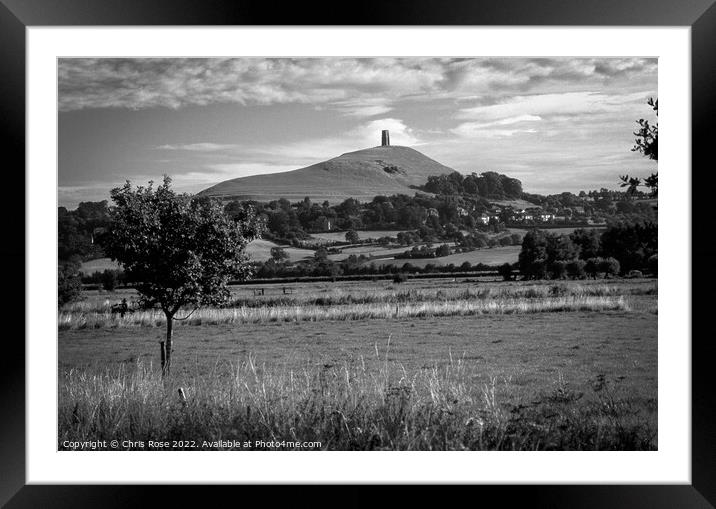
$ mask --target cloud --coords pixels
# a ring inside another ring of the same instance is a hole
[[[327,58],[284,59],[242,58],[215,58],[211,59],[61,59],[59,63],[59,106],[62,112],[87,108],[122,108],[137,109],[163,107],[175,109],[191,105],[204,105],[218,103],[258,104],[262,105],[295,103],[324,104],[335,102],[348,113],[361,113],[360,98],[382,96],[385,102],[407,95],[425,93],[433,89],[442,78],[441,67],[429,59],[418,65],[412,59],[361,59]],[[371,105],[367,111],[378,115],[378,105]],[[387,105],[383,103],[381,113],[386,112]]]
[[[331,108],[346,116],[367,117],[388,113],[400,101],[475,98],[541,91],[572,84],[596,88],[616,81],[628,89],[634,76],[656,78],[656,59],[626,58],[585,59],[565,58],[526,59],[522,58],[472,58],[466,59],[430,58],[185,58],[163,59],[72,58],[58,60],[59,110],[68,111],[92,108],[117,108],[142,109],[159,107],[176,109],[192,105],[227,103],[262,105],[298,103]]]
[[[471,138],[476,137],[490,138],[499,137],[509,137],[519,133],[536,133],[535,129],[528,124],[542,120],[540,116],[525,114],[484,123],[476,122],[468,122],[462,123],[450,131],[461,137]],[[523,126],[507,129],[503,128],[506,126],[511,126],[517,124]]]
[[[650,94],[646,92],[640,92],[629,94],[610,94],[587,92],[565,92],[567,93],[543,94],[511,97],[505,102],[494,104],[461,109],[455,116],[460,119],[475,119],[491,121],[528,116],[568,116],[622,111],[625,104],[642,105]]]

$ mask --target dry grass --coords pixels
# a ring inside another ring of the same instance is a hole
[[[363,286],[345,288],[341,286],[329,285],[322,287],[310,285],[306,288],[297,288],[296,293],[282,294],[280,285],[272,290],[279,292],[272,294],[270,284],[266,296],[246,294],[253,291],[249,288],[240,288],[228,307],[318,306],[330,306],[356,304],[399,304],[438,301],[505,299],[540,299],[556,297],[597,297],[639,295],[656,295],[658,291],[656,283],[638,284],[629,284],[622,282],[618,284],[585,284],[573,282],[542,284],[530,283],[463,286],[446,286],[443,281],[440,287],[429,286],[423,287],[407,286],[403,288],[391,285],[387,287]],[[122,296],[132,300],[136,293],[112,295],[97,295],[82,301],[70,303],[61,308],[63,312],[76,313],[109,313],[112,305],[118,303]]]
[[[493,376],[489,383],[475,384],[475,365],[457,357],[441,367],[412,371],[389,363],[387,351],[381,352],[376,344],[374,357],[355,364],[308,366],[303,370],[278,369],[260,365],[250,356],[242,362],[218,364],[209,372],[179,379],[163,379],[151,365],[142,364],[101,372],[70,370],[61,379],[59,399],[59,441],[108,440],[195,440],[198,448],[216,448],[201,442],[217,440],[318,441],[321,449],[346,450],[419,450],[550,449],[627,450],[656,448],[655,407],[638,407],[610,381],[598,377],[589,398],[570,390],[562,375],[555,382],[555,389],[541,395],[538,401],[508,406],[501,401],[502,381]],[[185,401],[176,394],[181,386]]]
[[[187,319],[177,321],[185,325],[262,323],[336,320],[356,320],[419,317],[468,316],[473,315],[585,311],[624,311],[630,309],[625,297],[605,297],[571,296],[536,299],[493,299],[453,300],[397,304],[387,303],[320,306],[310,305],[216,308],[199,309],[189,315]],[[128,313],[124,317],[108,312],[63,311],[58,316],[58,326],[60,330],[73,329],[142,326],[163,326],[166,321],[163,312],[155,309]]]

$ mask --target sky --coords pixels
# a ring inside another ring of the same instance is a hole
[[[462,173],[496,171],[520,179],[526,192],[543,194],[618,187],[619,175],[647,176],[656,170],[656,163],[632,151],[637,118],[657,120],[646,100],[657,95],[657,59],[647,58],[331,58],[294,59],[263,58],[161,59],[60,59],[58,63],[59,205],[74,208],[79,202],[109,199],[109,190],[129,180],[140,186],[169,174],[177,191],[194,193],[222,181],[238,177],[298,169],[348,152],[380,145],[381,130],[390,129],[391,145],[407,145]]]

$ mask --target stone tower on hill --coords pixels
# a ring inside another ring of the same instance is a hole
[[[381,145],[384,146],[390,146],[389,131],[390,130],[383,130],[382,133],[382,140]]]

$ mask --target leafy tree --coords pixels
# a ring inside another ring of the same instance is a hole
[[[109,269],[105,269],[101,276],[102,285],[103,289],[110,292],[114,291],[118,283],[118,275],[116,271]]]
[[[603,259],[599,262],[598,267],[599,272],[603,272],[605,277],[618,275],[620,272],[620,265],[619,261],[612,257],[607,258]]]
[[[563,260],[556,260],[551,262],[549,266],[549,271],[552,279],[563,279],[567,273],[567,262]]]
[[[595,229],[577,229],[570,234],[570,238],[575,245],[579,248],[579,258],[584,259],[592,258],[598,256],[600,249],[600,234]]]
[[[442,244],[436,249],[435,256],[438,257],[444,257],[450,255],[450,247],[446,244]]]
[[[109,256],[123,265],[128,280],[132,281],[140,295],[140,305],[158,307],[165,313],[167,323],[166,342],[160,342],[162,373],[168,374],[171,366],[173,322],[178,311],[185,306],[217,305],[225,302],[229,298],[228,282],[233,279],[247,279],[251,274],[251,266],[244,251],[247,244],[261,232],[261,226],[252,214],[239,223],[227,217],[218,201],[176,193],[170,187],[171,179],[166,175],[162,184],[155,188],[152,182],[146,187],[133,188],[128,180],[123,187],[112,189],[111,197],[115,205],[110,210],[111,223],[106,248]]]
[[[360,240],[360,238],[358,234],[355,230],[349,230],[345,235],[346,241],[352,244],[357,244]]]
[[[633,133],[636,137],[632,151],[639,152],[644,156],[651,160],[658,161],[658,121],[655,125],[644,119],[640,119],[636,122],[639,124],[639,129]],[[642,185],[641,179],[625,175],[620,177],[621,181],[621,187],[626,187],[628,195],[633,195],[637,192],[637,188]],[[643,185],[649,189],[652,197],[658,197],[658,173],[654,173],[645,179]],[[647,102],[658,117],[658,101],[650,97]]]
[[[547,233],[541,230],[533,230],[524,235],[521,251],[519,255],[519,263],[520,271],[528,279],[532,278],[537,279],[545,278],[548,269],[552,271],[554,262],[561,261],[567,262],[576,258],[579,250],[572,241],[569,236]]]
[[[586,261],[579,259],[568,261],[566,267],[567,275],[574,279],[581,279],[586,276],[585,269]]]
[[[623,221],[609,226],[601,237],[601,256],[615,258],[620,261],[622,271],[627,272],[634,269],[641,269],[645,267],[650,256],[657,253],[658,247],[658,225],[650,221],[639,221],[633,222]]]
[[[504,263],[498,267],[498,274],[502,277],[504,281],[509,281],[513,279],[513,276],[512,271],[513,273],[512,265],[508,263]]]
[[[58,265],[58,307],[80,299],[82,287],[81,278],[79,273],[80,263],[75,259],[68,261],[61,261]]]
[[[596,279],[602,259],[597,257],[593,258],[589,258],[586,262],[584,269],[588,276]]]
[[[546,269],[547,259],[547,243],[545,233],[539,230],[531,230],[523,238],[521,251],[518,258],[520,273],[527,279],[539,279],[544,277]]]
[[[286,253],[285,249],[279,246],[275,246],[270,249],[270,255],[272,260],[276,263],[281,263],[289,259],[289,255]]]
[[[321,246],[315,251],[314,256],[314,260],[320,263],[321,262],[325,262],[328,258],[328,253],[325,247]]]

